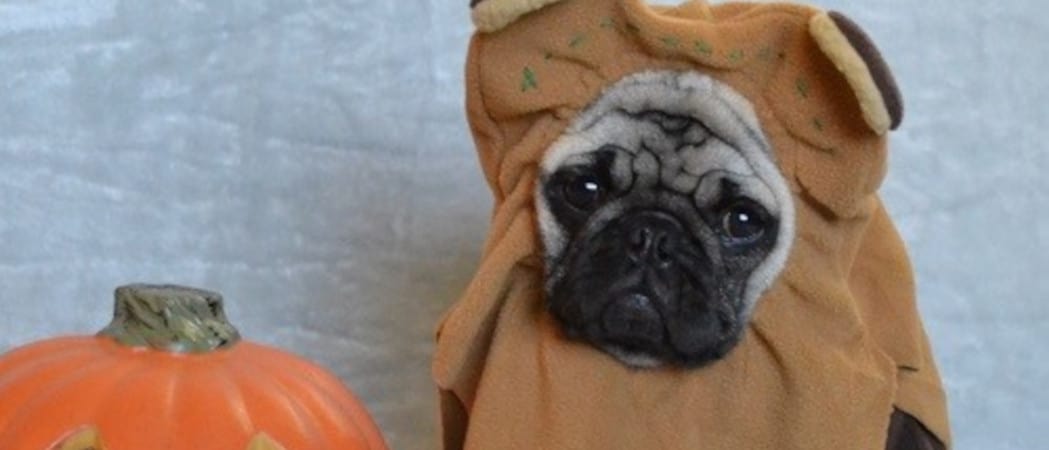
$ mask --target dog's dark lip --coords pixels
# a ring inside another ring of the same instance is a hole
[[[626,302],[636,305],[637,311],[642,310],[655,313],[658,321],[660,332],[660,341],[665,340],[668,331],[666,327],[666,319],[664,311],[659,307],[660,303],[654,296],[642,290],[630,290],[621,294],[609,296],[609,299],[599,313],[599,317],[604,317],[609,313],[609,309]],[[605,329],[606,333],[610,330]]]
[[[727,355],[736,347],[739,340],[738,338],[724,339],[702,351],[691,355],[685,355],[679,354],[674,357],[679,366],[689,369],[695,369],[705,367],[723,359]]]
[[[654,353],[648,349],[636,348],[618,341],[606,338],[594,330],[563,320],[555,312],[554,316],[561,325],[559,328],[565,338],[591,345],[631,367],[638,369],[652,369],[664,366],[669,366],[687,369],[698,369],[716,363],[734,350],[743,337],[738,326],[723,327],[718,340],[698,351],[683,351],[672,346],[666,349],[667,353],[660,352]],[[664,329],[663,338],[665,342],[670,339],[671,331],[666,327],[665,312],[658,309]]]
[[[675,348],[674,353],[674,358],[677,364],[685,368],[691,369],[704,367],[722,359],[736,348],[742,339],[744,334],[739,326],[727,326],[722,329],[718,339],[710,345],[697,352],[683,352],[679,349]]]
[[[616,278],[609,288],[610,298],[616,298],[620,296],[630,295],[636,292],[646,296],[653,297],[650,293],[640,291],[636,288],[645,277],[645,271],[634,269]]]
[[[663,357],[652,354],[648,352],[629,349],[615,344],[603,344],[602,351],[620,362],[634,369],[643,370],[648,370],[655,369],[668,364],[668,361]]]

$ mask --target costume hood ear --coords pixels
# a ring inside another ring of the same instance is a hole
[[[476,28],[481,32],[495,32],[507,26],[526,14],[563,0],[471,0],[471,15]]]
[[[898,127],[902,121],[903,113],[903,100],[892,73],[876,46],[864,31],[853,21],[838,12],[816,14],[810,21],[809,31],[823,52],[843,74],[858,100],[865,121],[876,134],[881,135]]]

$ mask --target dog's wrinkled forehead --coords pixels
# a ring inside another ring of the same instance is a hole
[[[692,197],[698,206],[703,207],[717,200],[724,180],[729,180],[740,189],[740,193],[759,202],[775,215],[780,215],[786,192],[768,144],[760,130],[760,126],[748,102],[738,94],[707,76],[696,73],[646,72],[626,78],[609,89],[571,125],[564,135],[553,145],[542,163],[543,173],[548,175],[562,167],[591,163],[596,150],[615,150],[616,155],[612,168],[613,180],[620,189],[657,186]]]

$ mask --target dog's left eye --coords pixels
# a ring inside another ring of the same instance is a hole
[[[578,174],[568,179],[562,186],[562,193],[565,200],[572,206],[580,210],[587,211],[592,209],[600,203],[605,195],[606,189],[602,182],[595,175],[585,173]]]
[[[767,226],[766,212],[759,206],[746,202],[738,202],[727,209],[722,219],[722,227],[724,232],[734,243],[739,244],[751,243],[759,239],[764,233]]]

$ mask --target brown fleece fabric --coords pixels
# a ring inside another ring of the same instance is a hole
[[[734,4],[669,8],[648,6],[643,0],[566,0],[529,13],[497,32],[475,34],[470,46],[467,71],[467,111],[482,166],[495,197],[494,215],[479,270],[461,300],[442,318],[432,372],[440,391],[444,448],[480,450],[525,449],[883,449],[894,405],[917,418],[943,441],[950,443],[945,398],[915,304],[912,270],[902,243],[876,193],[886,170],[886,139],[866,126],[854,93],[809,34],[809,19],[822,11],[792,4]],[[534,202],[538,165],[548,147],[602,90],[628,75],[649,70],[701,71],[734,88],[751,101],[795,199],[797,236],[785,269],[762,299],[741,343],[724,359],[701,369],[633,370],[588,345],[566,340],[543,304],[541,251]]]

